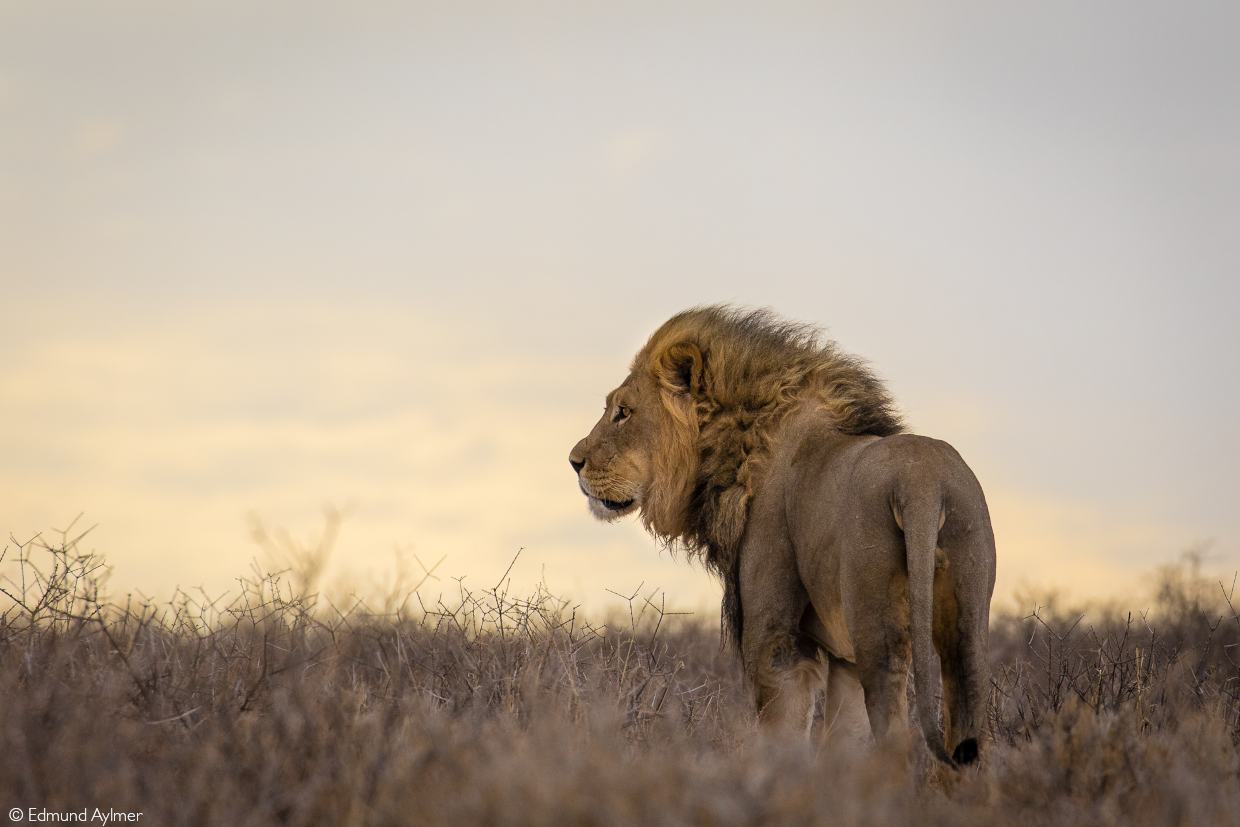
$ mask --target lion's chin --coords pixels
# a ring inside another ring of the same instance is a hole
[[[587,495],[590,512],[597,518],[606,521],[612,521],[633,512],[639,506],[636,498],[623,501],[616,501],[603,499],[593,496]]]

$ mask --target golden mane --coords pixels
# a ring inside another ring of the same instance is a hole
[[[820,339],[817,328],[783,321],[767,310],[744,310],[720,305],[693,308],[673,316],[652,335],[633,362],[632,373],[653,375],[660,388],[661,401],[674,422],[655,452],[654,485],[641,514],[647,528],[666,542],[699,557],[724,581],[723,625],[735,643],[740,643],[741,627],[738,582],[740,541],[746,524],[749,503],[770,453],[772,437],[787,414],[796,406],[807,403],[818,406],[842,433],[886,436],[900,432],[904,427],[882,382],[857,358],[841,352],[833,341]]]

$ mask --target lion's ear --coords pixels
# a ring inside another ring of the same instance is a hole
[[[659,362],[660,380],[664,387],[674,391],[697,396],[701,392],[704,366],[704,360],[700,348],[692,342],[682,341],[668,347],[663,353]]]

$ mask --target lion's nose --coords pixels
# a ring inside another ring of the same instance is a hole
[[[575,472],[579,474],[586,464],[586,459],[588,452],[588,436],[575,444],[570,452],[569,459],[570,464]]]

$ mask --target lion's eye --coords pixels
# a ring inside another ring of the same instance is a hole
[[[627,419],[631,414],[631,409],[626,406],[618,406],[613,416],[612,421],[614,423],[618,423]]]

